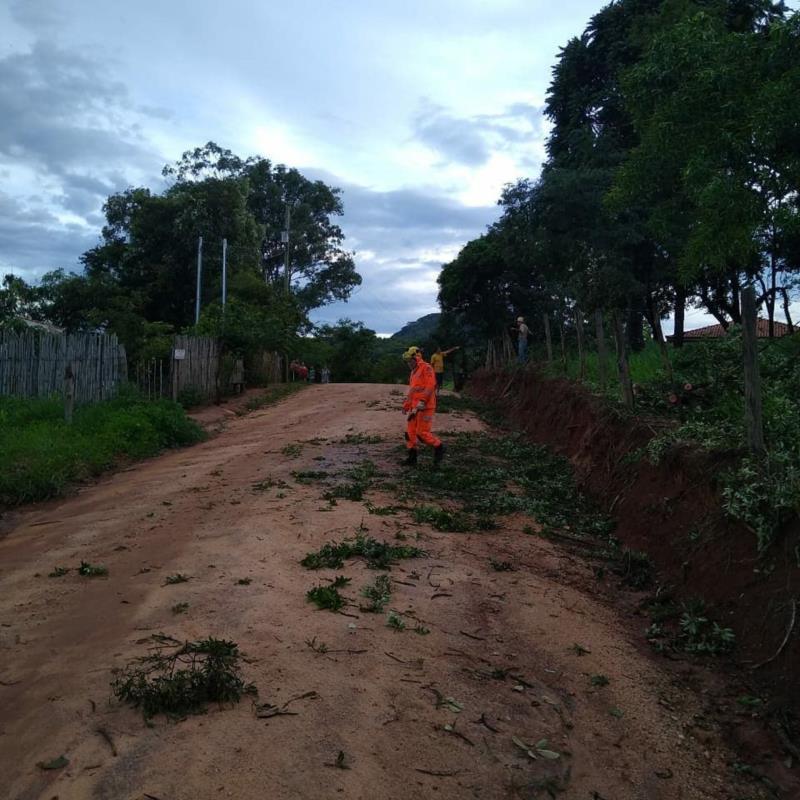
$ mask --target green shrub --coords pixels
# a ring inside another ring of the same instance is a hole
[[[12,505],[40,500],[60,495],[72,484],[96,475],[110,468],[121,458],[142,458],[154,455],[166,448],[191,444],[204,439],[204,433],[185,413],[179,405],[168,401],[147,401],[131,391],[123,391],[116,399],[76,408],[72,426],[64,423],[62,402],[57,399],[32,399],[0,398],[0,505]]]

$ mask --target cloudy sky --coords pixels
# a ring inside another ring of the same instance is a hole
[[[348,303],[320,309],[316,320],[359,319],[378,332],[393,332],[409,320],[436,310],[436,276],[440,267],[497,217],[496,201],[503,183],[539,173],[546,129],[540,112],[558,48],[580,31],[604,2],[597,0],[431,0],[314,0],[274,1],[142,0],[134,4],[92,0],[0,0],[0,274],[10,271],[32,280],[51,268],[79,269],[78,256],[97,241],[105,196],[133,184],[161,188],[160,167],[211,139],[243,156],[256,154],[294,166],[344,189],[344,229],[365,283]]]

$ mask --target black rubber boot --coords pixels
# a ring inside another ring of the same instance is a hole
[[[434,466],[438,466],[442,461],[444,456],[445,448],[443,444],[441,444],[434,448]]]
[[[413,467],[417,466],[418,456],[418,450],[415,448],[409,448],[407,451],[407,455],[406,459],[402,462],[403,466]]]

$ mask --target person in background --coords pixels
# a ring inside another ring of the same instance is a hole
[[[325,384],[329,383],[330,379],[330,371],[326,364],[325,366],[322,367],[321,374],[321,382]]]
[[[309,368],[308,375],[308,381],[309,383],[313,383],[315,382],[316,374],[315,369],[313,366]]]
[[[518,364],[524,364],[527,359],[528,338],[530,331],[525,322],[524,317],[521,316],[516,319],[516,324],[511,327],[511,330],[517,333],[518,337]]]
[[[430,363],[434,371],[436,379],[436,392],[438,396],[443,384],[444,374],[444,360],[446,356],[460,348],[457,346],[444,351],[437,345],[435,351],[430,359]]]

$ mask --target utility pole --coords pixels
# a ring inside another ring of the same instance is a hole
[[[227,287],[227,239],[223,237],[222,246],[222,303],[223,313],[226,305]]]
[[[290,241],[291,209],[291,204],[287,202],[286,209],[285,229],[281,234],[281,239],[285,246],[284,264],[285,272],[285,289],[288,296],[290,289]]]
[[[195,326],[199,321],[201,296],[202,255],[203,239],[201,235],[198,240],[197,269],[196,292],[195,319]]]

